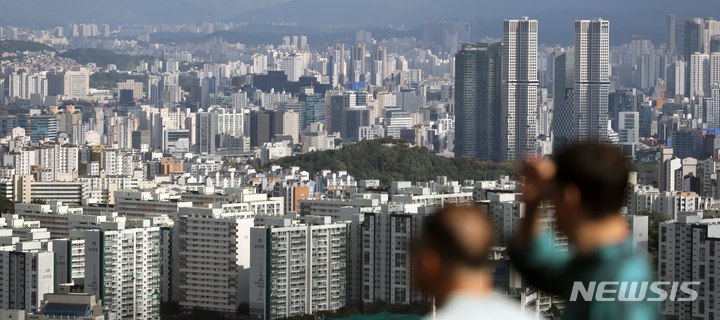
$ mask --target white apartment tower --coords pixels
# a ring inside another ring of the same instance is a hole
[[[501,120],[502,151],[504,159],[509,160],[528,157],[532,158],[536,155],[537,123],[537,58],[538,24],[537,20],[530,20],[526,17],[520,20],[505,20],[503,27],[503,89]]]
[[[720,310],[720,285],[717,281],[720,276],[720,219],[701,219],[701,215],[688,215],[666,222],[660,223],[658,262],[658,280],[662,282],[701,282],[690,287],[698,292],[698,297],[693,301],[679,301],[679,298],[689,298],[679,290],[675,299],[666,299],[663,303],[661,314],[669,318],[686,319],[715,319]],[[672,287],[666,286],[667,292],[671,292]]]
[[[570,142],[585,142],[590,140],[603,141],[608,140],[608,102],[610,66],[609,61],[609,21],[598,18],[594,20],[579,20],[575,22],[574,78],[572,118],[573,126],[573,135]]]
[[[418,289],[412,279],[411,256],[411,240],[418,237],[425,224],[437,208],[429,207],[421,207],[404,204],[388,204],[382,205],[381,212],[365,214],[362,233],[362,299],[365,304],[370,304],[380,300],[390,303],[408,304],[414,302],[429,301],[429,296]]]
[[[85,232],[85,292],[97,296],[109,309],[109,313],[115,314],[118,319],[137,320],[160,320],[160,302],[161,276],[160,249],[161,245],[160,232],[160,227],[152,227],[149,220],[139,220],[137,226],[132,228],[125,228],[125,221],[114,222],[105,224],[103,230]]]
[[[281,67],[283,71],[287,77],[288,81],[297,82],[302,74],[302,57],[295,54],[291,54],[282,58]]]
[[[689,77],[690,85],[690,97],[692,98],[698,95],[702,96],[706,87],[706,83],[709,79],[708,80],[709,62],[709,54],[700,53],[696,53],[691,55],[690,60],[690,79]]]
[[[180,280],[177,284],[177,298],[181,306],[186,309],[199,308],[234,315],[240,302],[248,302],[248,285],[250,262],[250,231],[254,224],[253,211],[229,211],[220,207],[210,208],[193,207],[180,209],[179,218],[174,227],[174,237],[177,237],[177,266],[172,268],[177,271]]]
[[[287,219],[282,224],[251,228],[250,252],[251,256],[250,281],[250,320],[268,320],[314,313],[320,311],[338,309],[346,304],[347,260],[347,223],[330,223],[330,217],[307,217],[315,220],[308,223],[296,223]]]

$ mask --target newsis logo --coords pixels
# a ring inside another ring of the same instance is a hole
[[[664,282],[660,281],[656,282],[619,282],[615,281],[599,282],[592,281],[586,285],[582,282],[575,281],[573,285],[570,301],[578,301],[579,294],[581,301],[664,301],[669,298],[672,301],[693,301],[697,299],[698,294],[692,287],[700,284],[700,282]],[[678,291],[682,293],[682,297],[678,297]],[[669,294],[667,288],[669,288]]]

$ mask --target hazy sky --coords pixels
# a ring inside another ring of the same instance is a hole
[[[665,17],[667,13],[674,13],[679,16],[705,15],[717,12],[720,18],[720,1],[702,0],[652,0],[632,1],[622,0],[588,1],[580,0],[513,0],[491,1],[445,0],[218,0],[0,0],[0,26],[12,25],[42,28],[73,23],[108,23],[112,25],[128,23],[151,24],[188,24],[206,21],[261,22],[293,22],[305,26],[327,27],[342,26],[355,26],[362,28],[397,26],[402,25],[407,28],[418,28],[424,19],[454,19],[463,18],[478,19],[477,24],[481,35],[499,36],[502,18],[515,18],[526,15],[539,20],[541,43],[560,43],[572,35],[572,21],[579,19],[591,19],[597,16],[610,20],[612,36],[624,39],[635,34],[651,39],[659,44],[665,40]]]

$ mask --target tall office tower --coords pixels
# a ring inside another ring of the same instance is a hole
[[[313,94],[300,95],[300,102],[305,102],[305,113],[304,122],[301,126],[301,131],[303,131],[307,128],[313,123],[322,123],[324,126],[326,123],[326,106],[324,98],[322,94],[316,93],[311,93]]]
[[[155,75],[148,75],[147,92],[148,97],[151,107],[157,107],[160,94],[159,86],[161,78]]]
[[[341,135],[344,141],[359,141],[359,131],[361,126],[370,126],[370,113],[367,107],[361,106],[350,108],[342,110],[342,130]]]
[[[4,79],[0,79],[0,105],[4,105],[6,97],[7,97],[5,87],[5,81]]]
[[[349,80],[355,82],[366,81],[365,77],[365,73],[366,69],[365,63],[366,47],[365,43],[358,43],[353,46],[352,54],[351,58],[350,75]]]
[[[345,65],[345,48],[344,44],[340,43],[336,43],[333,50],[332,55],[332,59],[331,63],[332,67],[330,77],[331,75],[331,83],[334,88],[343,84],[346,83],[346,71],[347,69]]]
[[[265,112],[259,112],[253,111],[250,115],[250,144],[253,147],[257,147],[261,146],[265,143],[270,141],[271,138],[270,133],[270,115]]]
[[[503,43],[477,43],[473,44],[464,44],[455,57],[455,146],[454,151],[456,156],[465,156],[482,160],[501,161],[503,156],[501,145],[501,125],[502,89]]]
[[[334,223],[327,219],[319,218],[311,224],[295,223],[279,217],[272,225],[252,228],[250,232],[250,293],[250,318],[254,320],[268,320],[315,313],[319,311],[338,309],[346,304],[347,269],[348,251],[347,235],[348,231],[347,223]]]
[[[696,53],[704,53],[703,43],[704,45],[703,37],[704,33],[703,29],[704,19],[700,18],[689,18],[685,19],[684,28],[684,48],[682,53],[684,60],[691,63],[692,55]],[[694,93],[691,89],[691,76],[692,68],[690,63],[686,69],[686,75],[685,77],[687,81],[685,90],[689,97]]]
[[[286,47],[292,46],[291,45],[291,38],[288,36],[284,36],[283,39],[283,43],[282,45]]]
[[[537,52],[538,22],[525,17],[520,20],[505,20],[503,26],[503,66],[502,75],[503,83],[502,90],[501,129],[501,144],[503,160],[513,160],[519,158],[534,158],[536,154],[537,126]]]
[[[173,233],[178,237],[177,243],[178,265],[172,268],[178,270],[179,279],[184,279],[178,286],[178,300],[181,306],[188,309],[199,308],[234,315],[240,302],[248,301],[248,273],[250,266],[250,231],[254,224],[253,211],[227,211],[223,208],[193,208],[180,208]]]
[[[667,98],[673,98],[680,95],[685,95],[685,74],[686,62],[682,61],[676,61],[668,66],[667,69],[666,95],[664,96]]]
[[[298,36],[294,35],[293,37],[292,35],[292,47],[297,50],[298,48],[299,50],[299,41]]]
[[[342,94],[333,96],[330,97],[330,107],[329,105],[330,115],[329,120],[327,126],[327,130],[329,133],[342,132],[343,124],[342,120],[343,118],[343,110],[354,107],[358,105],[356,100],[357,96],[355,92],[347,92]]]
[[[199,108],[202,108],[207,111],[210,105],[209,102],[209,95],[215,93],[215,83],[217,79],[213,77],[206,77],[201,79],[200,80],[200,103]]]
[[[713,35],[710,40],[710,53],[720,52],[720,35]]]
[[[608,108],[609,78],[610,71],[609,64],[609,21],[598,18],[594,20],[579,20],[575,22],[575,43],[573,105],[573,130],[571,142],[586,142],[592,140],[604,142],[608,139]]]
[[[218,133],[218,114],[209,112],[201,112],[196,114],[196,140],[195,144],[197,148],[197,153],[201,154],[204,153],[211,155],[215,154],[215,137]]]
[[[160,227],[150,226],[150,220],[139,220],[136,227],[125,228],[128,222],[104,225],[102,230],[85,231],[85,292],[94,295],[109,308],[108,312],[115,315],[117,319],[139,320],[143,319],[160,320],[160,299],[161,277],[160,248],[161,244]]]
[[[287,77],[287,81],[297,82],[299,81],[299,77],[302,76],[302,57],[295,54],[291,54],[282,58],[281,67],[282,71],[284,72]]]
[[[110,28],[108,24],[104,24],[101,26],[102,30],[102,36],[106,38],[108,38],[110,35]]]
[[[676,53],[677,51],[676,37],[677,19],[674,14],[667,14],[667,44],[669,53]]]
[[[554,151],[558,151],[565,147],[569,142],[573,135],[573,120],[572,122],[573,108],[572,100],[574,84],[574,51],[553,52],[553,74],[554,80],[553,91],[553,117],[552,121],[553,143],[553,147]]]
[[[698,95],[702,96],[706,87],[707,73],[709,70],[709,55],[702,53],[695,53],[690,56],[688,88],[688,96],[692,99]]]

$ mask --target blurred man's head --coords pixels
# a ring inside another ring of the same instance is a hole
[[[607,146],[596,144],[581,144],[568,147],[556,155],[555,160],[556,167],[555,180],[556,189],[551,199],[555,202],[558,227],[566,232],[583,220],[598,220],[614,214],[618,214],[620,209],[625,203],[629,171],[628,165],[625,159],[616,147]]]
[[[416,268],[414,274],[417,283],[421,289],[435,296],[439,303],[451,292],[461,286],[465,288],[481,287],[488,285],[483,282],[485,263],[492,244],[493,229],[486,215],[476,207],[469,207],[451,206],[439,211],[425,227],[422,235],[416,242],[413,257]]]

